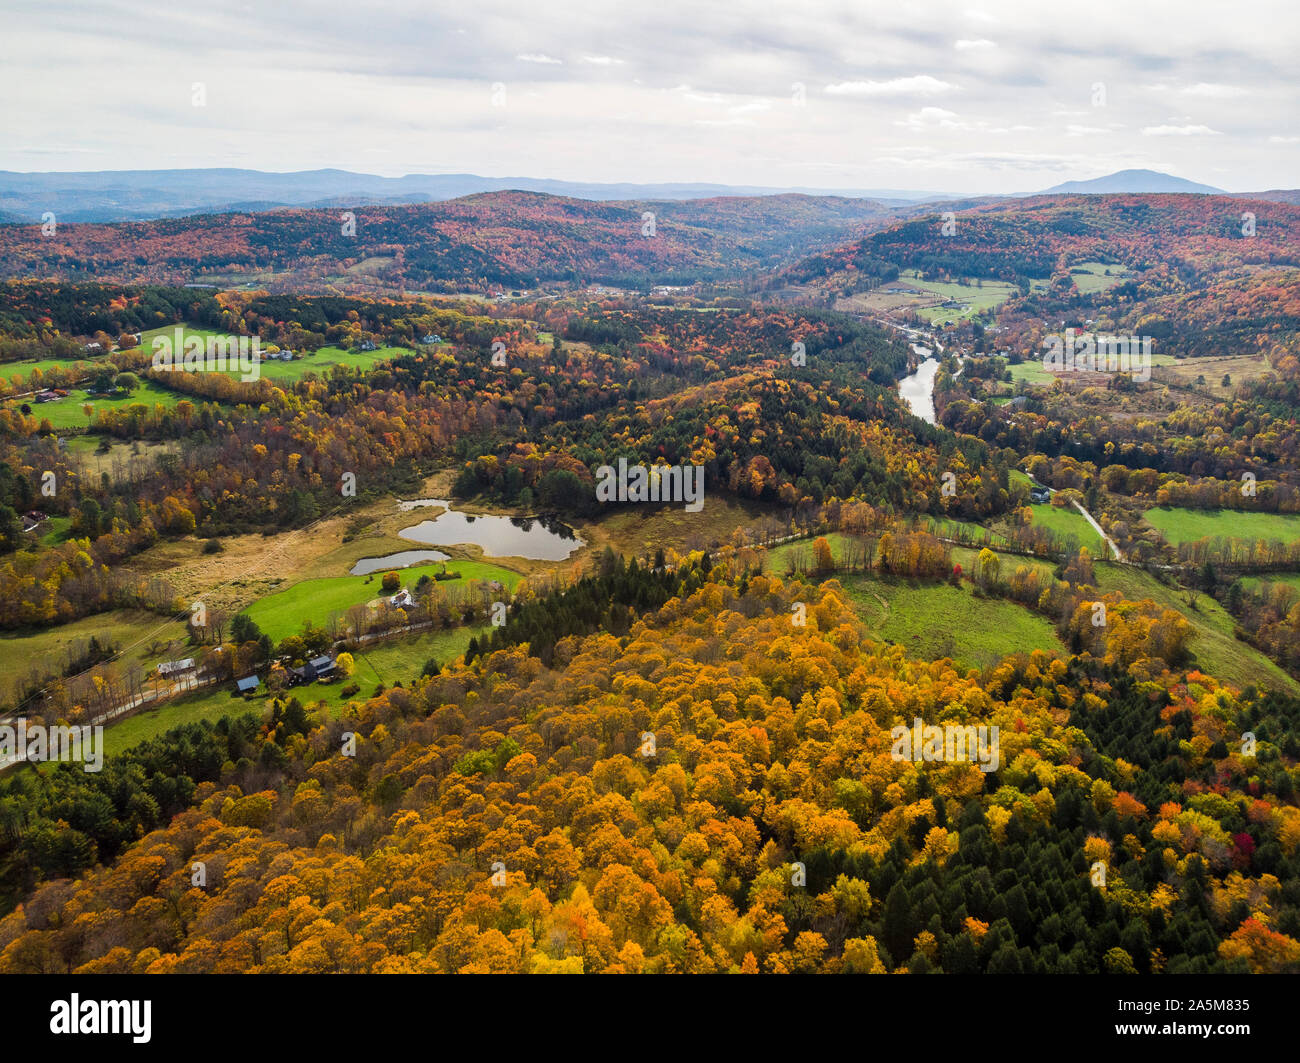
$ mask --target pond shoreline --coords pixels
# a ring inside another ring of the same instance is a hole
[[[436,547],[478,546],[484,557],[508,558],[513,557],[539,561],[564,561],[586,545],[573,529],[561,522],[535,516],[527,517],[471,513],[455,508],[450,500],[439,498],[399,500],[399,511],[408,512],[423,508],[440,508],[434,517],[396,531],[399,538]]]

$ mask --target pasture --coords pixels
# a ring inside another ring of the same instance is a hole
[[[1284,514],[1242,510],[1202,510],[1174,507],[1156,507],[1144,511],[1144,520],[1158,531],[1172,545],[1216,537],[1250,541],[1279,541],[1288,543],[1300,540],[1300,514]]]

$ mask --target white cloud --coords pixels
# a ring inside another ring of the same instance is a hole
[[[1182,88],[1182,92],[1187,95],[1221,99],[1234,98],[1246,95],[1247,91],[1239,86],[1202,82]]]
[[[943,108],[927,106],[909,115],[906,119],[895,124],[918,130],[939,128],[948,129],[954,129],[965,128],[964,123],[960,122],[957,113]]]
[[[827,85],[824,90],[828,95],[849,96],[884,97],[915,95],[926,96],[942,94],[954,90],[958,87],[925,74],[916,76],[897,78],[887,81],[848,81]]]
[[[726,103],[726,99],[723,95],[716,93],[700,93],[685,91],[683,98],[693,103],[716,104],[714,105]]]
[[[584,63],[603,66],[616,65],[623,65],[626,60],[605,56],[598,56],[584,55],[582,59]]]
[[[1152,126],[1143,128],[1142,133],[1146,136],[1186,136],[1209,135],[1222,135],[1217,131],[1205,125],[1189,125],[1180,126],[1168,125]]]
[[[995,41],[982,38],[978,39],[960,39],[955,42],[954,48],[959,51],[976,51],[994,49],[998,47]]]
[[[521,54],[516,56],[516,60],[532,63],[550,65],[563,65],[563,60],[543,54],[533,53]]]

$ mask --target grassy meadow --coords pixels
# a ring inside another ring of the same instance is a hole
[[[304,622],[310,619],[315,627],[322,627],[332,614],[343,614],[353,606],[386,596],[381,587],[383,571],[367,576],[343,576],[304,580],[258,600],[243,611],[275,642],[301,632]],[[521,577],[514,571],[484,562],[452,560],[445,563],[446,571],[459,573],[461,578],[453,584],[462,587],[472,581],[496,580],[513,590]],[[443,563],[427,563],[397,570],[405,588],[412,590],[423,574],[433,578],[443,570]]]
[[[986,668],[1012,653],[1040,649],[1051,652],[1064,652],[1064,647],[1049,621],[1014,602],[976,595],[974,586],[968,580],[955,587],[946,582],[921,581],[857,572],[839,572],[838,577],[871,638],[904,646],[910,656],[928,660],[950,657],[962,668]],[[799,541],[770,549],[765,568],[775,575],[784,577],[792,564],[802,571],[811,561],[811,541]],[[952,558],[969,572],[979,551],[955,547]],[[838,562],[843,555],[844,537],[834,533],[826,537]],[[1051,569],[1051,564],[1004,555],[1003,567],[1023,562]]]
[[[1105,593],[1118,591],[1131,601],[1150,599],[1160,606],[1178,611],[1191,623],[1196,633],[1191,645],[1198,667],[1220,679],[1242,688],[1251,685],[1274,688],[1293,694],[1300,694],[1300,684],[1263,654],[1235,638],[1233,619],[1222,606],[1211,597],[1164,584],[1148,573],[1136,567],[1098,561],[1094,566],[1099,590]]]
[[[1173,507],[1156,507],[1145,511],[1144,518],[1148,524],[1157,529],[1166,540],[1173,545],[1218,537],[1250,541],[1273,541],[1292,542],[1300,540],[1300,514],[1284,514],[1236,510],[1201,510]]]
[[[269,360],[264,357],[259,366],[259,377],[279,381],[296,381],[311,372],[323,377],[333,368],[338,365],[366,369],[411,351],[404,348],[384,347],[370,352],[348,351],[333,346],[321,348],[315,352],[296,351],[294,360],[287,362]],[[141,346],[151,351],[153,338],[160,336],[173,337],[176,325],[143,332]],[[181,325],[184,339],[194,336],[205,339],[227,335],[215,330]],[[229,375],[240,376],[237,366]],[[265,356],[266,343],[262,349]]]
[[[1061,536],[1073,536],[1080,547],[1087,547],[1094,558],[1105,557],[1108,551],[1101,537],[1081,513],[1072,506],[1064,507],[1053,506],[1049,502],[1030,506],[1034,525],[1047,528]]]

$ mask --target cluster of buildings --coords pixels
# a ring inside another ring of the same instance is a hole
[[[308,660],[300,667],[288,669],[289,675],[289,687],[318,680],[332,678],[336,670],[336,664],[334,658],[329,655],[322,655]]]
[[[330,680],[336,675],[337,669],[335,658],[330,653],[308,659],[302,666],[288,668],[288,686],[292,687],[320,680]],[[197,675],[198,667],[194,657],[162,662],[157,666],[158,677],[174,681],[182,681]],[[261,679],[255,673],[235,679],[236,691],[241,694],[253,693],[261,686]]]

